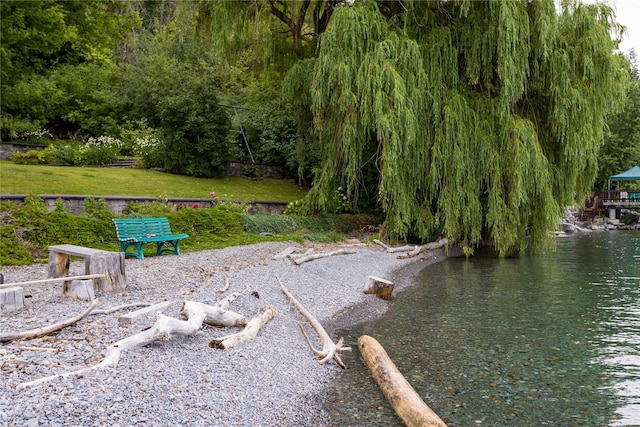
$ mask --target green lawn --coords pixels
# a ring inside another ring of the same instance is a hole
[[[231,177],[219,179],[196,178],[140,169],[131,169],[29,165],[20,165],[2,160],[0,164],[0,194],[75,194],[91,196],[123,195],[130,196],[163,197],[187,197],[208,198],[211,191],[215,191],[220,199],[225,200],[289,202],[303,197],[307,192],[290,181],[269,179],[255,181],[240,177]]]

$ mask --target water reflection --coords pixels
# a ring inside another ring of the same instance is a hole
[[[560,239],[553,254],[519,259],[499,259],[489,256],[478,256],[470,260],[454,259],[427,268],[416,277],[418,285],[394,298],[390,317],[341,332],[353,344],[362,333],[374,336],[387,350],[405,376],[431,407],[451,426],[486,425],[574,425],[578,426],[640,425],[640,268],[638,264],[640,233],[607,233],[603,232]],[[397,419],[358,358],[353,356],[347,365],[351,368],[338,378],[327,400],[327,408],[338,425],[399,425]]]

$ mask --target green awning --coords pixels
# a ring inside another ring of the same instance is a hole
[[[631,181],[640,180],[640,166],[635,166],[630,169],[624,172],[609,177],[609,180],[614,181]]]

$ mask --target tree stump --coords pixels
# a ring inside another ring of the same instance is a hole
[[[68,281],[64,282],[63,289],[63,297],[81,300],[86,301],[91,301],[95,299],[94,282],[91,278],[86,280],[76,280]],[[99,280],[104,280],[102,279],[96,279]]]
[[[384,300],[390,300],[392,292],[394,288],[394,283],[385,279],[380,278],[373,276],[369,276],[369,281],[364,291],[365,294],[373,294]]]
[[[4,314],[24,308],[24,302],[23,287],[8,287],[0,290],[0,314]]]
[[[98,252],[90,256],[89,269],[88,274],[107,274],[108,278],[101,278],[95,279],[96,290],[108,292],[124,292],[126,287],[125,260],[124,252]]]

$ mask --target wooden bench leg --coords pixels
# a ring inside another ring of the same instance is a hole
[[[105,252],[92,255],[90,259],[90,270],[89,274],[107,274],[108,278],[104,279],[100,278],[94,280],[97,290],[109,292],[124,292],[126,287],[125,258],[125,254],[121,252]]]
[[[55,278],[67,276],[69,270],[70,260],[69,255],[62,253],[54,252],[50,252],[49,256],[48,271],[48,278]]]

